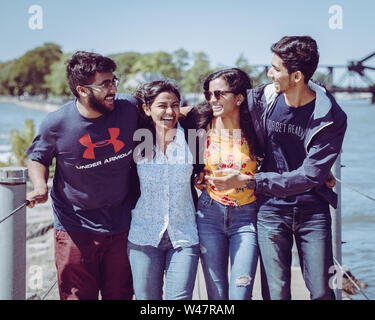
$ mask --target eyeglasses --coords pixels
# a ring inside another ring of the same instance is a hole
[[[84,87],[91,88],[101,89],[105,89],[107,90],[111,88],[117,88],[119,83],[119,80],[116,78],[115,78],[111,81],[112,80],[107,80],[102,83],[102,85],[84,85]]]
[[[210,101],[212,96],[213,94],[217,100],[218,100],[227,93],[235,93],[232,91],[226,90],[228,91],[220,90],[216,90],[212,92],[210,91],[206,91],[205,90],[204,95],[207,101]]]

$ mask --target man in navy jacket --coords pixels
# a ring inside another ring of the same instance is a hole
[[[270,47],[273,53],[272,66],[267,74],[274,82],[248,91],[248,100],[249,108],[259,144],[261,162],[259,172],[252,177],[228,171],[226,177],[210,178],[217,188],[222,189],[241,187],[255,188],[258,202],[258,239],[264,270],[262,285],[262,291],[264,299],[290,299],[291,262],[292,254],[293,236],[297,246],[304,279],[312,299],[335,299],[334,293],[329,284],[329,269],[333,264],[330,206],[337,207],[337,195],[324,184],[341,149],[347,125],[347,117],[330,93],[320,86],[310,80],[318,65],[319,57],[316,41],[307,36],[286,36]]]

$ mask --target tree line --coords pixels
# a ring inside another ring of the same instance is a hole
[[[44,45],[28,51],[22,57],[9,61],[0,63],[0,95],[20,96],[27,95],[31,96],[42,95],[46,98],[50,96],[70,96],[71,94],[66,79],[66,67],[65,62],[74,53],[64,53],[59,45],[54,43],[45,43]],[[190,53],[182,48],[170,53],[162,51],[142,54],[135,52],[127,52],[109,55],[117,64],[116,74],[120,80],[119,91],[123,91],[123,84],[139,72],[160,74],[164,77],[176,80],[179,84],[183,93],[196,93],[201,92],[201,86],[204,78],[211,73],[225,66],[212,67],[208,57],[204,52],[196,52]],[[250,74],[254,81],[254,85],[260,84],[265,79],[256,74],[256,69],[252,68],[245,57],[241,53],[234,65],[243,69]]]
[[[36,96],[41,95],[45,97],[54,96],[67,98],[72,95],[66,80],[66,68],[65,61],[71,57],[73,53],[64,53],[59,45],[52,43],[45,43],[44,45],[28,51],[22,57],[6,62],[0,63],[0,95],[15,96]],[[211,73],[225,67],[221,66],[212,67],[208,57],[204,52],[198,52],[190,53],[182,48],[170,53],[162,51],[142,54],[135,52],[128,52],[109,55],[117,64],[116,74],[120,80],[119,91],[124,91],[123,84],[138,73],[147,73],[158,74],[164,77],[174,79],[179,83],[182,93],[201,93],[203,80]],[[23,131],[12,130],[10,134],[10,140],[15,161],[9,159],[8,163],[0,163],[0,166],[15,164],[25,166],[26,157],[25,150],[30,144],[35,134],[33,120],[26,119]],[[249,65],[248,60],[241,54],[236,61],[234,66],[241,68],[248,73],[253,80],[254,87],[267,81],[265,73],[258,73],[256,68]],[[317,73],[314,78],[324,82],[324,75]]]
[[[66,80],[66,66],[65,61],[71,57],[73,53],[64,53],[59,45],[54,43],[45,43],[44,45],[28,51],[21,57],[7,62],[0,62],[0,95],[13,96],[42,96],[46,98],[53,96],[68,98],[72,95]],[[156,74],[176,80],[180,85],[182,93],[201,93],[203,80],[211,73],[225,66],[212,67],[208,57],[204,52],[198,52],[190,53],[182,48],[170,53],[161,51],[143,54],[135,52],[127,52],[109,55],[117,64],[116,76],[120,79],[119,91],[124,91],[123,84],[138,73],[147,73]],[[31,143],[35,133],[34,124],[32,120],[26,118],[23,130],[11,130],[10,135],[11,149],[14,157],[9,159],[7,163],[0,163],[0,166],[18,165],[25,166],[27,157],[25,151]],[[244,56],[241,54],[234,65],[248,72],[255,79],[254,85],[260,83],[260,79],[253,75],[254,71]],[[135,88],[129,88],[130,91]]]

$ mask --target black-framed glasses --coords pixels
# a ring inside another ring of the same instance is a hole
[[[213,94],[217,100],[218,100],[227,93],[234,93],[233,91],[225,90],[214,90],[213,92],[209,91],[205,91],[204,94],[205,97],[207,101],[210,101],[212,97]]]
[[[107,90],[111,88],[117,88],[119,83],[119,79],[115,77],[113,80],[107,80],[102,83],[102,85],[84,85],[84,87],[91,88],[101,89],[105,89]]]

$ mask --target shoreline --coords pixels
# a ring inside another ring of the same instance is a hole
[[[30,100],[24,99],[26,100],[21,100],[17,97],[9,96],[0,96],[0,103],[13,103],[21,107],[37,110],[41,111],[50,112],[58,110],[59,108],[63,103],[58,104],[45,101],[36,101]]]
[[[48,113],[58,110],[63,103],[60,102],[59,104],[41,100],[37,101],[38,100],[26,99],[22,100],[15,96],[0,96],[0,103],[10,103],[15,104],[20,107],[30,109],[36,110]],[[0,151],[0,163],[6,164],[9,160],[13,158],[13,155],[11,151],[11,147],[10,143],[6,145],[10,147],[6,149],[5,144]]]

